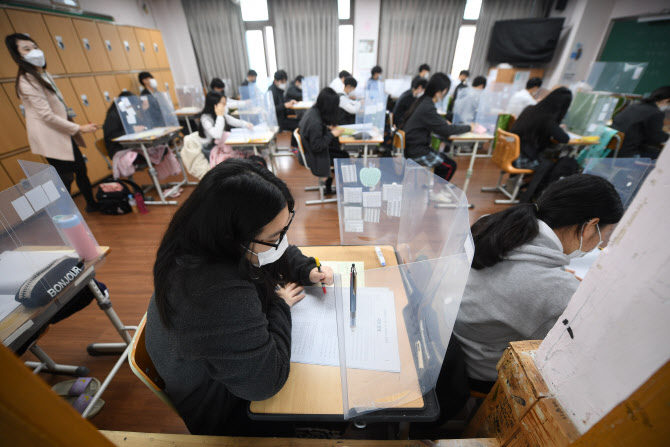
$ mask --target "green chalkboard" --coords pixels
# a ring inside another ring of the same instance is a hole
[[[615,21],[612,26],[610,33],[599,59],[602,62],[647,62],[648,65],[637,86],[633,93],[640,94],[646,94],[661,86],[670,84],[670,20],[653,22],[642,22],[638,23],[636,19]]]

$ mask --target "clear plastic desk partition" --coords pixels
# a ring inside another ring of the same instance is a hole
[[[592,67],[586,82],[594,91],[624,93],[633,93],[640,81],[648,65],[646,62],[595,62]]]
[[[240,119],[250,122],[256,127],[270,128],[274,128],[278,126],[276,111],[272,94],[270,91],[262,93],[253,85],[249,85],[240,87],[242,101],[238,110]]]
[[[595,158],[587,160],[583,173],[599,176],[608,180],[613,184],[623,203],[624,209],[627,209],[644,180],[654,167],[656,163],[648,158]]]
[[[507,113],[507,107],[511,98],[518,89],[516,85],[507,83],[495,83],[490,86],[480,94],[475,116],[474,122],[484,126],[489,134],[495,134],[499,115]]]
[[[191,109],[200,111],[204,108],[205,102],[205,96],[201,85],[184,85],[182,86],[176,86],[175,89],[179,105],[181,109]]]
[[[387,267],[365,270],[363,284],[356,284],[355,314],[352,313],[352,286],[348,277],[336,275],[335,293],[344,417],[348,419],[370,412],[394,408],[421,410],[436,384],[445,355],[468,276],[474,250],[470,230],[467,199],[462,192],[413,161],[389,158],[376,160],[336,159],[335,164],[342,245],[394,246],[395,258],[390,262],[386,253]],[[432,200],[436,193],[450,196],[452,200],[441,201],[439,206]]]
[[[0,321],[21,305],[27,308],[36,308],[48,304],[75,276],[71,269],[83,260],[92,260],[100,255],[100,249],[94,237],[54,168],[48,165],[20,160],[27,177],[16,185],[0,193]],[[58,270],[60,280],[49,279],[50,270]]]
[[[319,76],[308,76],[303,78],[302,87],[303,101],[316,101],[319,93]]]
[[[588,92],[576,92],[572,102],[564,119],[564,122],[569,129],[574,132],[581,135],[596,135],[600,125],[606,125],[612,116],[620,99],[611,95],[606,93]]]
[[[125,96],[114,99],[121,120],[125,131],[127,135],[147,130],[164,127],[179,126],[177,117],[168,92],[158,92],[154,95],[130,96]]]
[[[357,114],[355,123],[358,125],[370,125],[372,129],[372,132],[378,136],[383,135],[386,117],[386,107],[388,96],[382,89],[374,88],[366,89],[364,101]],[[383,83],[379,83],[383,86]],[[378,81],[370,81],[374,82]]]

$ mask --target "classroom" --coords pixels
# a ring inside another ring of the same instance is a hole
[[[452,447],[577,446],[670,446],[670,235],[664,231],[670,214],[670,3],[660,0],[17,0],[0,2],[0,27],[5,43],[0,60],[0,446],[429,446]]]

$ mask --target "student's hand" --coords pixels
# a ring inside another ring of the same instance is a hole
[[[290,282],[283,287],[279,288],[276,293],[281,298],[291,307],[298,302],[304,298],[304,288],[295,283]]]
[[[142,102],[141,106],[142,110],[147,110],[150,106],[148,99],[146,97],[142,96],[142,98],[141,96]]]
[[[333,270],[329,267],[321,265],[321,272],[318,271],[318,268],[315,268],[310,271],[309,278],[311,282],[315,284],[319,284],[322,282],[328,285],[332,285],[334,281],[334,275]]]
[[[219,103],[215,105],[214,110],[217,117],[219,116],[223,116],[225,111],[225,105]]]
[[[292,108],[293,105],[297,103],[297,101],[293,100],[287,101],[289,102],[284,103],[285,108]]]
[[[341,136],[344,130],[345,129],[343,129],[339,127],[332,127],[330,131],[333,135],[333,136],[337,138],[337,137]]]
[[[246,123],[246,125],[247,129],[251,129],[249,130],[253,129],[254,125],[251,123]]]
[[[567,269],[566,267],[565,271],[574,275],[577,280],[581,281],[584,279],[577,276],[575,271],[571,269]]]
[[[146,126],[140,125],[134,125],[133,128],[134,132],[140,132],[146,130]]]
[[[79,129],[81,133],[90,133],[95,132],[98,128],[96,124],[92,123],[87,123],[89,124],[81,125],[80,124],[80,129]]]

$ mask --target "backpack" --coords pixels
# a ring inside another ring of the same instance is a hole
[[[99,187],[96,193],[96,199],[99,205],[99,209],[101,213],[111,215],[120,215],[130,213],[133,211],[128,201],[128,195],[135,195],[135,193],[140,193],[144,199],[144,194],[140,186],[133,182],[128,180],[119,179],[109,183],[116,183],[121,185],[122,189],[121,191],[109,192],[105,192]]]

